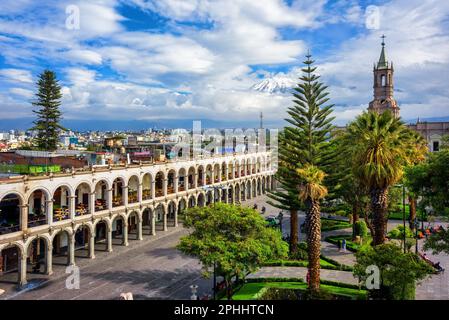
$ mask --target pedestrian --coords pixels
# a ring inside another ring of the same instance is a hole
[[[342,244],[342,248],[343,252],[346,252],[346,239],[343,239]]]
[[[266,209],[265,206],[262,206],[261,210],[262,214],[265,214]]]

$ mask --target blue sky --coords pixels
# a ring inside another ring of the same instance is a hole
[[[265,78],[298,79],[306,50],[311,50],[323,79],[329,86],[331,102],[335,104],[336,123],[344,124],[365,109],[372,97],[372,65],[378,58],[380,51],[380,35],[387,34],[387,57],[394,62],[396,95],[404,119],[449,117],[449,2],[440,0],[379,0],[375,1],[277,0],[252,1],[248,0],[125,0],[61,1],[5,0],[0,2],[0,115],[11,127],[32,116],[32,100],[37,75],[46,67],[56,71],[63,88],[63,110],[65,119],[76,122],[81,129],[85,120],[114,122],[145,121],[151,122],[194,119],[243,124],[257,123],[259,112],[263,110],[266,123],[280,125],[291,102],[289,95],[253,91],[251,87]],[[79,12],[79,28],[70,23],[72,10]]]

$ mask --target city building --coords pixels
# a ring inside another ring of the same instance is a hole
[[[389,109],[396,117],[400,117],[400,109],[394,97],[394,73],[393,62],[388,62],[385,47],[384,37],[383,35],[382,47],[380,57],[378,63],[374,65],[373,74],[374,72],[374,99],[369,104],[368,110],[381,113]],[[415,124],[408,124],[409,128],[420,133],[426,140],[430,151],[439,151],[442,141],[443,136],[449,135],[449,122],[438,122],[422,121],[418,120]]]
[[[83,250],[90,259],[95,258],[95,250],[111,252],[114,245],[128,246],[128,239],[142,240],[144,236],[155,235],[157,230],[166,231],[168,226],[178,226],[178,217],[186,208],[194,206],[203,206],[216,202],[236,203],[263,194],[274,187],[274,178],[275,168],[269,151],[243,154],[218,155],[196,159],[147,164],[118,166],[98,167],[48,175],[34,176],[25,175],[0,178],[0,278],[2,273],[18,272],[18,285],[22,286],[27,283],[27,269],[50,275],[54,263],[64,263],[74,266],[77,258],[74,251]]]

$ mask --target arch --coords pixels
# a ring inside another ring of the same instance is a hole
[[[241,182],[240,185],[240,191],[241,189],[240,197],[240,201],[245,201],[246,199],[246,184],[245,182]]]
[[[235,200],[234,198],[234,203],[239,203],[241,200],[241,187],[239,183],[237,183],[236,185],[235,183],[234,190],[234,194]]]
[[[165,175],[163,171],[158,171],[155,177],[155,195],[156,197],[160,197],[164,196],[164,186],[166,182],[165,179]]]
[[[256,173],[260,173],[261,171],[261,158],[259,155],[256,159]]]
[[[227,163],[223,161],[221,164],[221,181],[227,181],[229,178],[227,174],[226,173],[228,168]]]
[[[139,191],[140,185],[140,181],[138,176],[136,175],[132,175],[128,180],[127,184],[128,198],[128,204],[131,204],[139,202],[138,189]]]
[[[152,219],[153,211],[149,206],[142,211],[142,233],[144,234],[151,235],[153,234],[152,229]]]
[[[170,169],[167,174],[167,194],[173,194],[175,191],[176,173],[175,169]]]
[[[169,201],[167,205],[167,219],[172,225],[173,226],[177,226],[177,203],[173,200],[171,201]]]
[[[234,203],[235,199],[235,194],[234,196],[235,189],[233,185],[229,185],[227,195],[228,199],[227,202],[230,203]]]
[[[246,175],[246,163],[244,158],[242,158],[239,165],[239,177],[247,176]]]
[[[228,175],[227,179],[230,180],[234,179],[233,178],[234,168],[234,161],[231,160],[227,165],[228,169]]]
[[[18,242],[12,242],[0,247],[0,257],[2,262],[0,268],[2,270],[1,274],[5,274],[5,279],[7,274],[17,273],[17,282],[20,286],[21,282],[21,259],[24,254],[26,254],[26,250],[23,245]],[[0,283],[4,280],[0,277]],[[3,281],[8,281],[7,278]]]
[[[164,222],[166,218],[166,205],[163,203],[159,203],[154,209],[155,220],[156,228],[161,231],[164,231]]]
[[[125,193],[127,188],[126,181],[123,177],[120,176],[115,178],[112,184],[112,207],[117,207],[125,205],[125,198],[124,200]]]
[[[197,186],[204,186],[205,182],[205,176],[204,167],[203,165],[199,165],[197,169]]]
[[[127,218],[124,214],[120,213],[116,215],[111,219],[112,245],[126,245],[127,243],[127,238],[125,233],[125,229],[127,224]]]
[[[75,227],[74,232],[74,243],[75,257],[80,258],[90,258],[89,252],[88,248],[94,244],[91,243],[93,232],[93,228],[92,224],[88,223],[84,223]]]
[[[217,183],[221,180],[221,176],[220,163],[219,165],[218,163],[213,165],[213,182],[211,183]]]
[[[81,182],[76,186],[74,195],[75,197],[75,216],[78,216],[88,214],[93,211],[92,210],[92,199],[91,195],[92,191],[92,187],[90,183],[88,182]]]
[[[17,193],[12,192],[5,195],[1,198],[0,203],[0,235],[20,231],[21,227],[21,219],[22,211],[21,209],[24,203],[21,195]]]
[[[188,170],[188,177],[187,182],[188,180],[187,189],[191,189],[195,188],[195,179],[196,171],[194,167],[192,165]]]
[[[257,196],[257,191],[256,186],[257,188],[256,183],[256,179],[253,179],[251,184],[252,184],[251,190],[252,194],[252,196],[253,198]]]
[[[105,251],[105,252],[109,251],[108,238],[108,234],[111,232],[112,226],[111,220],[107,217],[104,217],[94,222],[93,228],[95,236],[95,250],[98,251]]]
[[[70,250],[72,250],[70,245],[72,233],[72,230],[65,228],[59,230],[53,234],[51,238],[52,242],[52,246],[53,264],[56,265],[68,265],[71,263]]]
[[[108,209],[109,205],[108,203],[110,186],[109,181],[105,179],[103,179],[99,181],[95,184],[94,194],[95,193],[94,197],[95,201],[95,212],[96,212]]]
[[[152,199],[152,186],[153,178],[151,174],[151,173],[148,172],[144,174],[142,180],[142,199],[143,201]]]
[[[208,190],[206,193],[206,206],[212,204],[214,199],[214,197],[213,190]]]
[[[194,196],[196,195],[190,195],[188,199],[188,208],[192,208],[192,207],[196,206],[197,200],[196,202],[197,198]]]
[[[205,196],[204,192],[200,192],[197,197],[197,206],[202,207],[204,207],[206,203],[205,200]]]
[[[70,197],[74,195],[71,187],[63,184],[57,187],[53,193],[53,210],[51,214],[53,215],[53,221],[59,221],[66,220],[71,218],[72,207]]]
[[[139,238],[139,225],[141,222],[141,216],[140,212],[133,210],[135,211],[130,212],[127,218],[128,222],[127,224],[128,226],[128,235],[129,239],[137,240],[141,240]]]
[[[208,164],[206,167],[205,173],[206,175],[206,185],[209,185],[213,183],[212,179],[213,175],[213,168],[211,164]]]
[[[257,194],[258,196],[262,195],[261,182],[261,177],[258,177],[257,180]]]
[[[245,199],[247,200],[251,199],[252,195],[251,189],[252,190],[251,186],[251,182],[252,181],[248,180],[244,183],[246,184],[245,189],[246,187],[246,194]]]
[[[180,199],[178,203],[178,215],[183,215],[185,212],[188,206],[187,205],[188,202],[187,197],[184,197]]]
[[[187,170],[183,167],[178,170],[178,191],[184,191],[188,190],[188,185],[187,181],[188,177]]]
[[[39,187],[30,192],[28,199],[28,227],[30,228],[38,226],[47,224],[49,215],[53,213],[51,209],[50,202],[51,198],[49,193],[47,189],[43,187]]]

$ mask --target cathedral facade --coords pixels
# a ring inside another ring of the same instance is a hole
[[[380,57],[378,63],[374,65],[373,73],[374,75],[374,83],[373,87],[374,91],[374,99],[369,104],[368,111],[372,111],[381,113],[387,110],[391,111],[395,117],[400,117],[400,109],[394,97],[394,73],[393,62],[389,62],[387,59],[385,47],[384,37],[383,35],[382,47]],[[426,140],[430,151],[439,151],[442,141],[443,136],[449,135],[449,122],[434,122],[422,121],[418,120],[416,123],[407,125],[409,128],[420,133]]]

